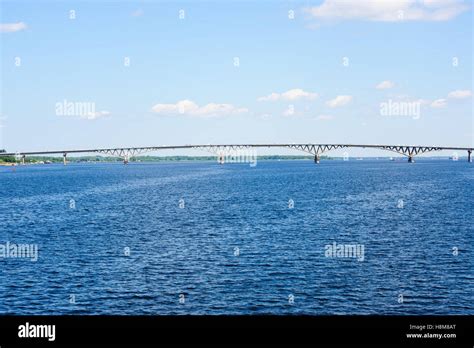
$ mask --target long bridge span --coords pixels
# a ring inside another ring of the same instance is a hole
[[[230,151],[238,151],[246,149],[261,148],[288,148],[297,150],[308,153],[313,155],[315,163],[319,163],[321,154],[334,149],[353,148],[367,148],[380,149],[394,152],[407,157],[410,163],[414,162],[414,157],[424,153],[444,150],[467,151],[468,162],[472,162],[471,155],[474,148],[470,147],[423,146],[407,145],[357,144],[320,144],[304,143],[300,144],[292,143],[282,143],[280,144],[219,144],[213,145],[209,144],[203,145],[169,145],[145,147],[100,148],[90,149],[80,149],[62,150],[0,153],[1,156],[16,156],[20,157],[23,164],[26,156],[45,155],[53,155],[62,154],[64,163],[67,164],[67,154],[92,153],[97,153],[112,156],[116,156],[122,158],[124,163],[128,163],[131,157],[148,152],[153,152],[162,150],[183,149],[197,149],[209,152],[221,157]]]

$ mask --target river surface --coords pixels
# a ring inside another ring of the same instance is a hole
[[[0,244],[4,252],[0,260],[0,314],[381,314],[474,314],[474,252],[473,214],[474,163],[420,159],[415,164],[385,160],[323,161],[318,166],[310,161],[259,161],[255,168],[245,164],[219,164],[212,162],[107,164],[83,164],[0,167]],[[38,247],[37,261],[32,254],[15,257],[5,249],[19,247],[20,243]]]

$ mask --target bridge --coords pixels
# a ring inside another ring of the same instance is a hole
[[[224,155],[233,152],[258,148],[288,148],[297,150],[308,153],[314,156],[314,163],[319,164],[321,154],[335,149],[356,148],[367,148],[387,150],[407,157],[409,163],[413,163],[415,156],[425,153],[436,151],[448,150],[459,151],[467,151],[468,162],[472,162],[471,155],[474,148],[470,147],[421,146],[407,145],[395,145],[341,144],[294,144],[283,144],[248,144],[188,145],[139,147],[80,149],[45,151],[20,152],[10,153],[1,153],[2,156],[16,156],[21,158],[22,164],[25,164],[25,156],[46,155],[52,155],[63,154],[63,163],[67,164],[67,154],[92,153],[97,153],[122,158],[125,164],[128,163],[131,157],[148,152],[153,152],[162,150],[185,149],[194,149],[203,150],[214,154],[218,156],[220,162],[223,163]]]

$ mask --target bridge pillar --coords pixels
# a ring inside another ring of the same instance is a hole
[[[468,162],[472,162],[471,153],[473,152],[470,150],[468,150]]]
[[[319,164],[320,162],[320,155],[318,154],[316,154],[314,158],[314,160],[315,164]]]
[[[414,163],[415,162],[413,156],[409,156],[408,159],[408,163]]]
[[[23,155],[22,154],[21,160],[21,164],[24,165],[25,165],[25,157],[27,156]]]
[[[218,163],[220,164],[224,164],[225,160],[224,153],[223,155],[222,153],[218,155]]]
[[[127,153],[124,157],[123,162],[125,165],[129,163],[129,159],[130,157]]]
[[[63,165],[66,165],[67,163],[67,153],[63,153]]]

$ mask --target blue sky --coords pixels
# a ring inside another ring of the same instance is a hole
[[[461,146],[474,146],[472,88],[472,2],[453,0],[347,1],[328,0],[311,2],[285,1],[170,2],[156,1],[1,1],[1,111],[0,146],[10,151],[202,143],[277,143],[282,142],[415,144]],[[419,115],[381,115],[381,103],[420,103]],[[58,115],[57,104],[65,102],[94,104],[94,112],[88,114]]]

